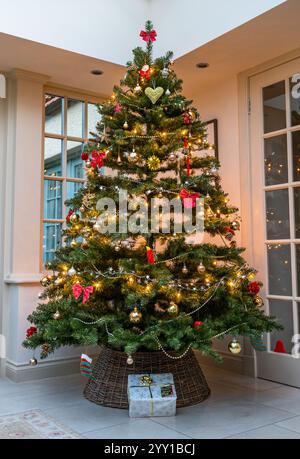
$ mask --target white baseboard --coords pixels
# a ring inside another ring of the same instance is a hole
[[[200,364],[229,371],[254,377],[255,375],[255,368],[254,357],[249,355],[236,356],[232,356],[226,353],[227,352],[223,352],[217,351],[222,355],[223,362],[221,363],[216,362],[213,358],[209,357],[203,356],[200,351],[194,351]]]
[[[78,357],[75,358],[63,359],[51,361],[39,361],[37,366],[32,367],[27,364],[17,364],[6,360],[6,369],[5,373],[8,378],[15,382],[23,382],[32,380],[48,378],[52,377],[63,376],[79,373],[79,361]]]

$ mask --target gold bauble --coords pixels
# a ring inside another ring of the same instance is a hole
[[[133,90],[135,94],[139,94],[142,90],[141,86],[138,84],[137,84]]]
[[[73,239],[70,244],[70,245],[72,248],[76,248],[78,244],[76,239]]]
[[[264,302],[263,304],[263,299],[258,295],[256,295],[253,300],[255,305],[258,307],[259,307],[263,306]]]
[[[241,345],[237,340],[233,339],[233,340],[229,342],[228,346],[228,350],[233,354],[239,354],[241,351],[242,350]]]
[[[151,155],[147,160],[147,165],[150,170],[158,170],[160,167],[160,159],[155,155]]]
[[[59,311],[57,310],[53,315],[53,319],[55,320],[59,320],[61,316]]]
[[[182,270],[182,273],[185,274],[189,273],[188,272],[188,269],[184,263]]]
[[[177,155],[173,152],[171,152],[168,158],[169,161],[173,162],[177,159]]]
[[[174,269],[176,265],[174,261],[172,260],[168,260],[167,262],[166,260],[166,264],[165,262],[167,268],[172,269]]]
[[[84,206],[81,206],[79,209],[81,213],[84,213],[86,209]]]
[[[202,262],[197,266],[197,270],[199,274],[201,274],[205,273],[206,269]]]
[[[70,217],[69,221],[73,224],[77,223],[79,221],[80,217],[78,214],[74,213],[70,216]]]
[[[178,305],[174,302],[170,302],[170,304],[167,310],[167,312],[171,315],[176,316],[178,313],[179,309]]]
[[[82,231],[82,235],[86,238],[90,237],[92,233],[92,229],[90,227],[86,226],[84,228],[83,226],[81,233]]]
[[[43,287],[44,287],[48,286],[49,282],[49,280],[47,276],[46,276],[42,278],[40,282]]]
[[[124,130],[125,129],[128,129],[128,123],[126,120],[123,125]]]
[[[129,161],[134,163],[138,160],[138,156],[134,148],[128,155],[128,159]]]
[[[134,310],[129,314],[129,318],[131,322],[136,323],[140,322],[140,321],[142,318],[142,314],[138,309],[137,307],[134,307]]]

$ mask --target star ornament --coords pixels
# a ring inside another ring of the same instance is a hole
[[[123,107],[122,106],[119,102],[116,104],[114,109],[115,113],[119,113],[122,112]]]

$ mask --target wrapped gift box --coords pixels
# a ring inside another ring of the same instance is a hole
[[[163,374],[134,374],[128,376],[128,390],[129,412],[129,417],[140,417],[163,416],[172,416],[176,414],[176,399],[177,399],[173,376],[170,372]]]

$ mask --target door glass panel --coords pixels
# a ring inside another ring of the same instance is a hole
[[[96,126],[97,124],[100,120],[100,114],[99,114],[97,105],[89,103],[88,106],[88,137],[92,139],[94,138],[92,134],[90,133],[95,133],[96,131]]]
[[[295,246],[296,250],[296,269],[297,287],[297,296],[300,297],[300,244],[298,244]]]
[[[292,296],[291,271],[291,261],[290,244],[268,244],[267,247],[268,262],[269,294],[271,295]]]
[[[62,219],[62,182],[54,180],[44,180],[44,219]]]
[[[271,333],[271,346],[270,350],[273,352],[279,339],[281,340],[287,353],[291,353],[292,345],[292,338],[294,333],[293,320],[293,306],[292,301],[274,300],[269,300],[270,315],[276,317],[278,321],[284,328],[283,330],[275,331]]]
[[[58,139],[50,138],[45,138],[44,149],[44,175],[51,176],[62,176],[62,140]]]
[[[290,83],[290,97],[291,117],[291,125],[294,126],[300,125],[300,74],[296,74],[291,77],[289,81]]]
[[[292,150],[293,158],[293,180],[296,181],[300,181],[300,131],[297,131],[292,133],[292,146],[293,152]]]
[[[263,96],[264,118],[264,132],[267,133],[275,131],[286,128],[286,114],[285,91],[285,81],[281,81],[264,88],[263,89]]]
[[[288,182],[288,174],[287,151],[287,135],[281,135],[269,139],[265,139],[265,185],[269,186]]]
[[[67,198],[68,200],[73,198],[79,189],[82,188],[83,184],[82,182],[78,182],[68,181],[67,184]]]
[[[83,149],[83,145],[81,142],[69,141],[67,143],[67,177],[70,178],[83,178],[83,162],[81,158],[82,151]]]
[[[84,103],[81,101],[73,99],[68,99],[67,106],[67,135],[73,137],[80,137],[80,138],[84,137]]]
[[[43,262],[46,263],[54,259],[54,254],[58,247],[59,248],[61,244],[61,240],[62,224],[60,223],[53,223],[47,222],[43,224]]]
[[[289,200],[288,189],[284,189],[282,190],[277,190],[266,192],[266,203],[267,239],[290,239],[289,209]]]
[[[63,134],[63,114],[64,98],[55,95],[45,94],[45,133],[57,134],[59,135]]]
[[[300,239],[300,188],[294,188],[294,211],[295,217],[294,215],[295,221],[295,237],[298,239]]]

